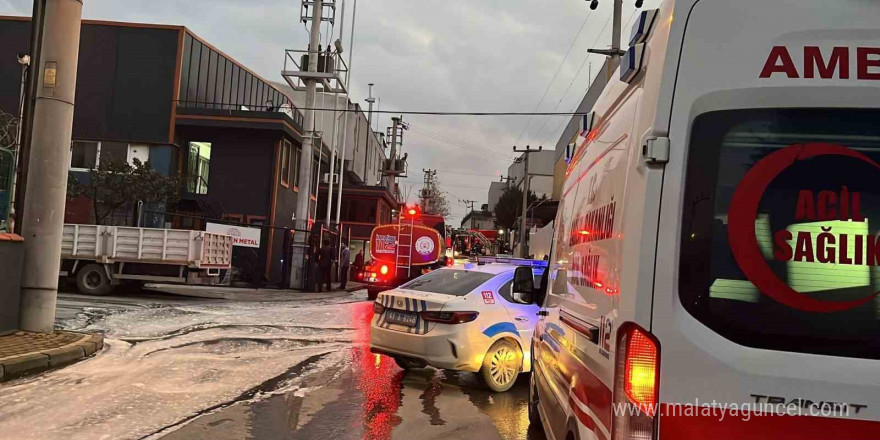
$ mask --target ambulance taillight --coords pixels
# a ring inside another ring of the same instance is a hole
[[[630,439],[635,440],[650,440],[654,438],[659,390],[659,344],[651,334],[634,324],[625,324],[619,334],[616,355],[614,394],[615,415],[611,433],[614,440]]]

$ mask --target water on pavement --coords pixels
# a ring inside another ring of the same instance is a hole
[[[60,300],[59,327],[106,331],[106,349],[93,359],[29,379],[0,385],[0,439],[267,439],[471,439],[543,439],[543,434],[529,427],[527,414],[528,376],[523,374],[514,389],[502,394],[489,393],[474,374],[424,368],[403,372],[391,359],[368,352],[370,305],[363,292],[329,299],[272,303],[166,299],[159,297],[98,299],[68,295]]]

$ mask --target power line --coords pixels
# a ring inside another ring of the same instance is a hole
[[[564,99],[568,94],[572,86],[582,71],[584,67],[588,62],[592,54],[588,53],[581,64],[565,91],[560,98],[554,110],[555,111],[558,109]],[[589,47],[593,47],[596,45],[611,21],[613,15],[611,13],[594,41]],[[549,119],[547,117],[539,128],[536,135],[540,141],[540,136]],[[592,78],[589,78],[589,82],[592,82]]]
[[[631,14],[629,20],[628,18],[627,25],[623,27],[625,29],[629,28],[638,11],[638,8],[635,8]],[[559,131],[570,121],[562,121],[562,123],[558,125],[557,125],[555,129],[551,131],[551,135],[554,133],[558,133],[563,134]],[[594,79],[590,77],[588,86],[586,91],[589,91],[589,89],[592,85]],[[576,103],[575,106],[575,110],[579,104],[580,103]],[[559,104],[557,105],[557,109],[560,103],[561,105],[562,100],[560,100]],[[545,124],[547,122],[546,118],[545,120]],[[606,25],[607,27],[607,23],[606,21]],[[601,31],[600,34],[601,36]]]
[[[589,114],[586,112],[516,112],[512,111],[504,112],[472,112],[438,111],[385,111],[373,110],[374,114],[420,115],[435,116],[569,116],[584,115]],[[310,108],[296,107],[295,109],[301,111],[322,111],[333,112],[333,109],[319,108]],[[359,109],[343,109],[335,110],[340,113],[346,112],[359,113],[363,111]],[[186,103],[196,103],[191,100]]]
[[[584,29],[592,14],[587,13],[587,16],[582,24],[575,37],[572,41],[563,58],[556,70],[552,79],[548,84],[539,101],[535,107],[534,111],[537,111],[540,106],[543,102],[565,63],[571,51]],[[530,125],[534,115],[530,115],[529,119],[523,129],[518,136],[514,144],[518,144],[520,139],[525,133]]]
[[[413,133],[420,135],[439,143],[443,143],[445,145],[457,147],[462,149],[481,154],[490,154],[495,156],[499,159],[512,162],[512,159],[500,152],[489,149],[484,147],[480,147],[469,144],[450,138],[440,135],[434,134],[430,134],[424,130],[413,129]]]

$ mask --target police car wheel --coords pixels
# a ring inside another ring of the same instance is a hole
[[[418,368],[423,368],[427,365],[425,363],[412,359],[396,356],[394,358],[395,363],[402,369],[406,370]]]
[[[487,386],[494,392],[504,392],[510,389],[513,385],[522,369],[522,355],[516,345],[506,340],[499,340],[488,350],[484,359],[480,373]]]

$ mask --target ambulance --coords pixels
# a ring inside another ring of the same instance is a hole
[[[669,0],[659,10],[641,11],[624,37],[620,65],[592,109],[569,165],[558,212],[546,288],[534,292],[540,311],[533,338],[529,414],[532,424],[542,424],[548,438],[557,440],[854,439],[880,439],[880,81],[880,2],[871,0]]]

